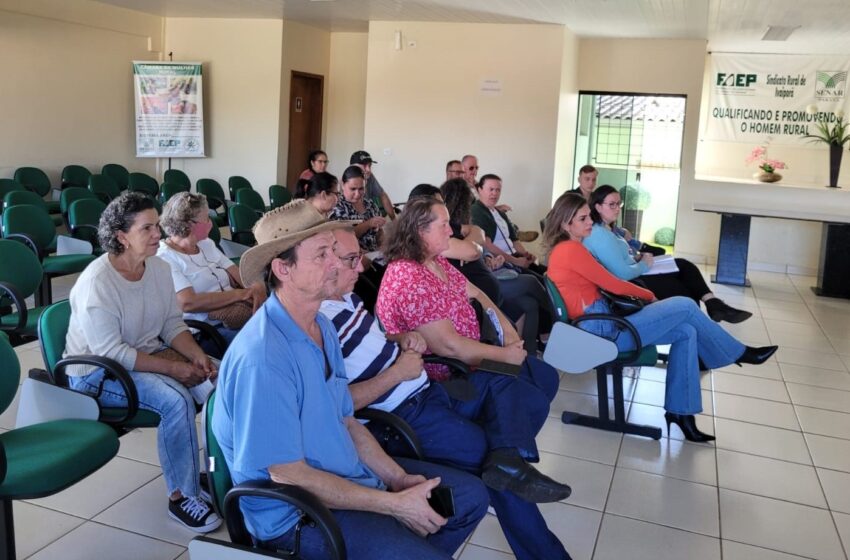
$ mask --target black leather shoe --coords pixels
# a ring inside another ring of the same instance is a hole
[[[716,322],[725,321],[731,323],[739,323],[748,319],[752,316],[751,312],[734,308],[730,306],[718,298],[713,298],[706,301],[705,303],[709,317]]]
[[[570,496],[572,490],[569,486],[560,483],[541,473],[521,457],[515,448],[502,448],[491,451],[484,464],[481,478],[486,485],[494,490],[501,491],[509,490],[524,500],[531,503],[544,503],[555,502],[565,499]]]
[[[697,428],[694,415],[682,415],[666,412],[665,415],[668,431],[668,437],[670,434],[670,427],[671,423],[676,424],[680,429],[687,440],[697,442],[706,442],[715,440],[714,436],[702,432]]]
[[[735,363],[740,366],[743,363],[757,365],[764,363],[767,360],[778,350],[778,346],[774,345],[775,346],[752,347],[746,346],[744,352]]]

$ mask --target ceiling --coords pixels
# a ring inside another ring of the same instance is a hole
[[[850,0],[98,0],[104,3],[166,17],[254,18],[284,18],[335,31],[367,31],[369,20],[477,23],[540,23],[563,24],[581,37],[707,39],[709,50],[727,52],[795,53],[803,54],[818,53],[836,54],[850,53]],[[799,26],[786,41],[761,41],[762,37],[769,26]]]

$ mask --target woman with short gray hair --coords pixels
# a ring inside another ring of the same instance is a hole
[[[141,194],[130,192],[117,197],[106,208],[99,223],[98,236],[106,252],[84,270],[69,294],[71,313],[64,355],[100,355],[114,360],[126,369],[133,380],[138,396],[139,408],[152,411],[161,417],[157,432],[159,457],[169,500],[168,515],[195,532],[208,532],[218,527],[221,521],[201,495],[195,402],[188,388],[216,378],[217,368],[195,341],[179,313],[169,266],[155,255],[160,239],[159,219],[153,200]],[[71,389],[94,395],[103,407],[127,407],[128,401],[123,384],[107,376],[103,368],[74,364],[66,369]]]
[[[266,299],[266,289],[260,282],[248,288],[244,288],[237,266],[220,251],[209,237],[213,225],[209,217],[209,210],[205,195],[182,192],[171,197],[163,209],[162,226],[168,237],[161,241],[157,255],[169,264],[178,303],[184,314],[183,318],[210,322],[229,343],[251,315]],[[216,349],[204,347],[208,352],[214,353]]]

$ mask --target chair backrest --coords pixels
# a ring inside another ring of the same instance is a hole
[[[0,181],[0,214],[2,214],[3,201],[7,193],[15,191],[27,191],[24,187],[14,179],[2,178]]]
[[[15,287],[22,297],[27,298],[35,293],[42,280],[43,270],[39,258],[28,248],[23,244],[12,240],[0,239],[0,263],[4,263],[0,268],[0,282],[9,283]],[[6,298],[0,296],[0,307],[8,306],[10,301]],[[7,263],[14,263],[13,266]]]
[[[554,283],[548,276],[544,276],[544,283],[555,313],[556,320],[562,322],[569,322],[569,320],[566,305],[557,287]]]
[[[155,178],[141,172],[131,172],[129,176],[128,190],[142,193],[154,198],[156,197],[159,191],[159,185]]]
[[[47,370],[53,375],[56,364],[60,361],[65,350],[66,338],[71,316],[70,300],[62,300],[47,307],[40,316],[38,322],[38,335],[43,359]],[[67,386],[67,379],[54,379],[59,386]]]
[[[219,250],[221,250],[221,244],[220,246],[221,238],[221,233],[219,228],[214,222],[209,234],[209,237],[214,243]]]
[[[199,194],[203,194],[208,200],[208,204],[209,208],[214,210],[224,205],[225,197],[223,189],[221,185],[216,180],[208,178],[198,179],[196,183],[196,189]]]
[[[163,179],[164,179],[164,183],[170,183],[187,187],[186,193],[191,189],[191,182],[186,173],[178,169],[170,169],[165,171]]]
[[[212,430],[212,421],[215,405],[216,389],[208,397],[204,407],[203,422],[204,447],[208,466],[208,478],[212,500],[212,505],[221,518],[224,519],[224,497],[233,485],[231,475],[222,451]]]
[[[108,176],[119,190],[119,192],[127,189],[129,184],[129,172],[123,165],[111,163],[103,166],[101,172],[102,175]]]
[[[251,184],[245,177],[239,176],[231,176],[228,180],[229,192],[231,201],[236,201],[235,195],[238,190],[246,188],[254,190]]]
[[[61,185],[63,189],[70,187],[78,187],[85,188],[88,183],[88,179],[91,175],[91,173],[86,167],[79,165],[69,165],[63,168],[61,176]]]
[[[70,205],[77,200],[88,199],[97,200],[97,196],[86,188],[74,187],[68,187],[61,192],[60,199],[60,211],[62,215],[67,217]]]
[[[4,197],[3,202],[4,210],[13,206],[26,205],[33,205],[45,209],[47,212],[47,205],[44,199],[36,193],[31,191],[19,191],[15,190],[7,193]]]
[[[100,200],[95,198],[83,199],[76,200],[70,204],[68,211],[68,226],[72,237],[85,240],[92,244],[96,250],[99,246],[99,241],[97,235],[97,230],[100,218],[107,205]]]
[[[20,364],[16,354],[10,343],[8,338],[5,333],[0,332],[0,413],[4,412],[12,402],[17,392],[20,381]]]
[[[270,207],[273,209],[284,205],[288,203],[292,200],[292,195],[286,187],[282,185],[275,184],[269,186],[268,192],[269,192]]]
[[[178,184],[180,183],[163,182],[160,188],[160,195],[159,200],[163,205],[174,195],[180,192],[190,192],[190,185]]]
[[[32,240],[41,255],[50,247],[56,236],[55,226],[46,209],[41,207],[26,204],[7,207],[3,214],[3,234],[6,238],[15,234],[23,234]]]
[[[38,168],[32,167],[21,167],[15,170],[14,179],[27,189],[32,191],[43,197],[48,194],[51,189],[50,181],[45,172]]]
[[[236,202],[249,207],[260,214],[265,213],[265,203],[260,194],[252,189],[243,188],[236,191]]]
[[[234,242],[244,245],[252,246],[256,245],[256,240],[252,231],[254,224],[260,219],[255,211],[249,207],[241,204],[235,203],[228,210],[229,220],[231,231],[231,237]]]
[[[89,190],[94,194],[102,201],[107,204],[120,195],[122,189],[111,176],[104,173],[91,175],[89,179],[88,186]]]

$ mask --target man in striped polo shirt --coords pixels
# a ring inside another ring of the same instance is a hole
[[[409,423],[421,441],[426,460],[445,464],[480,475],[485,469],[495,469],[512,478],[507,489],[497,490],[488,488],[493,506],[504,533],[517,559],[570,559],[569,555],[558,539],[548,528],[535,502],[554,501],[567,498],[571,489],[539,472],[522,457],[536,459],[537,450],[533,440],[548,415],[548,402],[533,402],[516,378],[483,372],[474,372],[474,376],[487,376],[485,383],[478,383],[479,393],[470,401],[463,402],[450,398],[441,385],[429,383],[421,356],[427,345],[421,335],[414,332],[388,337],[352,291],[362,266],[360,248],[353,231],[335,230],[337,253],[343,264],[339,271],[336,298],[323,301],[319,311],[330,319],[339,335],[346,373],[355,410],[368,406],[396,414]],[[496,447],[514,441],[517,447]]]

